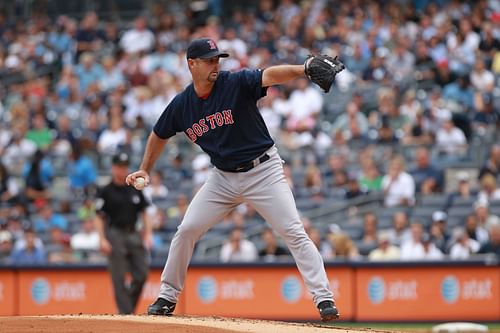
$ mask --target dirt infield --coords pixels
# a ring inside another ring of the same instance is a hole
[[[186,333],[239,333],[243,332],[252,333],[270,332],[275,333],[316,333],[327,332],[331,333],[382,332],[390,332],[377,330],[344,329],[314,324],[300,324],[280,322],[210,317],[175,316],[169,317],[134,316],[107,315],[66,315],[62,316],[36,316],[0,317],[0,333],[91,333],[132,332],[151,333],[167,332]]]

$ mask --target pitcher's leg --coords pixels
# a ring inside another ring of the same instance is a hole
[[[319,252],[313,243],[307,235],[298,214],[293,196],[288,184],[281,170],[280,161],[277,166],[275,161],[271,160],[275,165],[268,165],[266,169],[261,171],[259,176],[263,181],[253,182],[252,189],[245,193],[245,197],[284,240],[291,252],[307,287],[311,294],[316,305],[325,300],[333,300],[333,295],[329,288],[329,283],[322,258]]]
[[[171,243],[168,257],[161,278],[161,283],[159,297],[167,300],[173,303],[177,303],[178,297],[184,286],[187,269],[193,253],[194,245],[209,228],[221,221],[226,214],[237,205],[234,196],[227,187],[222,184],[226,181],[215,170],[209,180],[202,187],[195,196],[187,209],[186,214],[175,235]]]

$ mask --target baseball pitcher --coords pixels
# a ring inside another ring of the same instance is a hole
[[[285,178],[281,159],[255,102],[266,95],[267,87],[283,83],[305,75],[327,93],[337,74],[345,68],[338,59],[323,55],[308,57],[304,65],[285,65],[273,66],[263,70],[243,70],[233,73],[220,71],[219,58],[228,57],[227,53],[220,52],[215,42],[206,38],[192,40],[187,50],[187,60],[193,83],[177,95],[162,113],[149,137],[141,165],[139,170],[128,175],[126,180],[129,185],[137,184],[139,188],[149,185],[149,174],[169,139],[179,132],[183,132],[209,155],[214,168],[208,180],[194,197],[171,243],[170,251],[161,278],[161,285],[158,299],[148,307],[148,315],[172,315],[184,285],[187,269],[197,240],[228,213],[243,202],[249,202],[285,241],[296,263],[323,321],[338,319],[339,313],[334,302],[321,256],[313,243],[306,234],[300,219],[291,190]]]

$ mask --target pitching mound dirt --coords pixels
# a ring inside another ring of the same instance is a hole
[[[301,324],[269,321],[223,318],[217,317],[201,317],[181,316],[163,317],[108,315],[66,315],[62,316],[45,316],[3,317],[0,321],[0,332],[5,333],[95,333],[128,332],[155,333],[162,332],[191,333],[259,333],[263,332],[270,333],[316,333],[327,332],[331,333],[382,332],[389,332],[385,331],[350,329],[343,329],[327,326],[312,324]]]

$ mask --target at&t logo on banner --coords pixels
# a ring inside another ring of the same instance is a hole
[[[217,282],[213,277],[209,276],[205,276],[200,279],[198,283],[197,290],[198,295],[200,299],[203,303],[212,303],[217,297],[218,291],[218,287]]]
[[[369,280],[367,291],[369,299],[373,304],[379,304],[383,302],[385,298],[386,290],[386,288],[385,283],[383,279],[377,276],[376,276]]]
[[[50,298],[51,292],[50,285],[48,281],[43,278],[39,278],[34,280],[31,286],[31,295],[34,302],[38,304],[44,304],[48,302]]]
[[[447,275],[442,280],[440,289],[442,297],[446,303],[451,304],[455,303],[460,300],[464,301],[471,300],[490,300],[494,298],[493,283],[491,279],[487,278],[482,279],[478,278],[472,278],[459,280],[455,275]]]
[[[458,281],[454,276],[448,275],[442,280],[441,287],[441,295],[443,299],[444,299],[446,303],[455,303],[459,297],[460,293],[460,285]]]
[[[296,303],[301,297],[303,293],[301,281],[296,277],[294,276],[288,276],[283,280],[281,288],[282,295],[285,300],[289,303]]]

